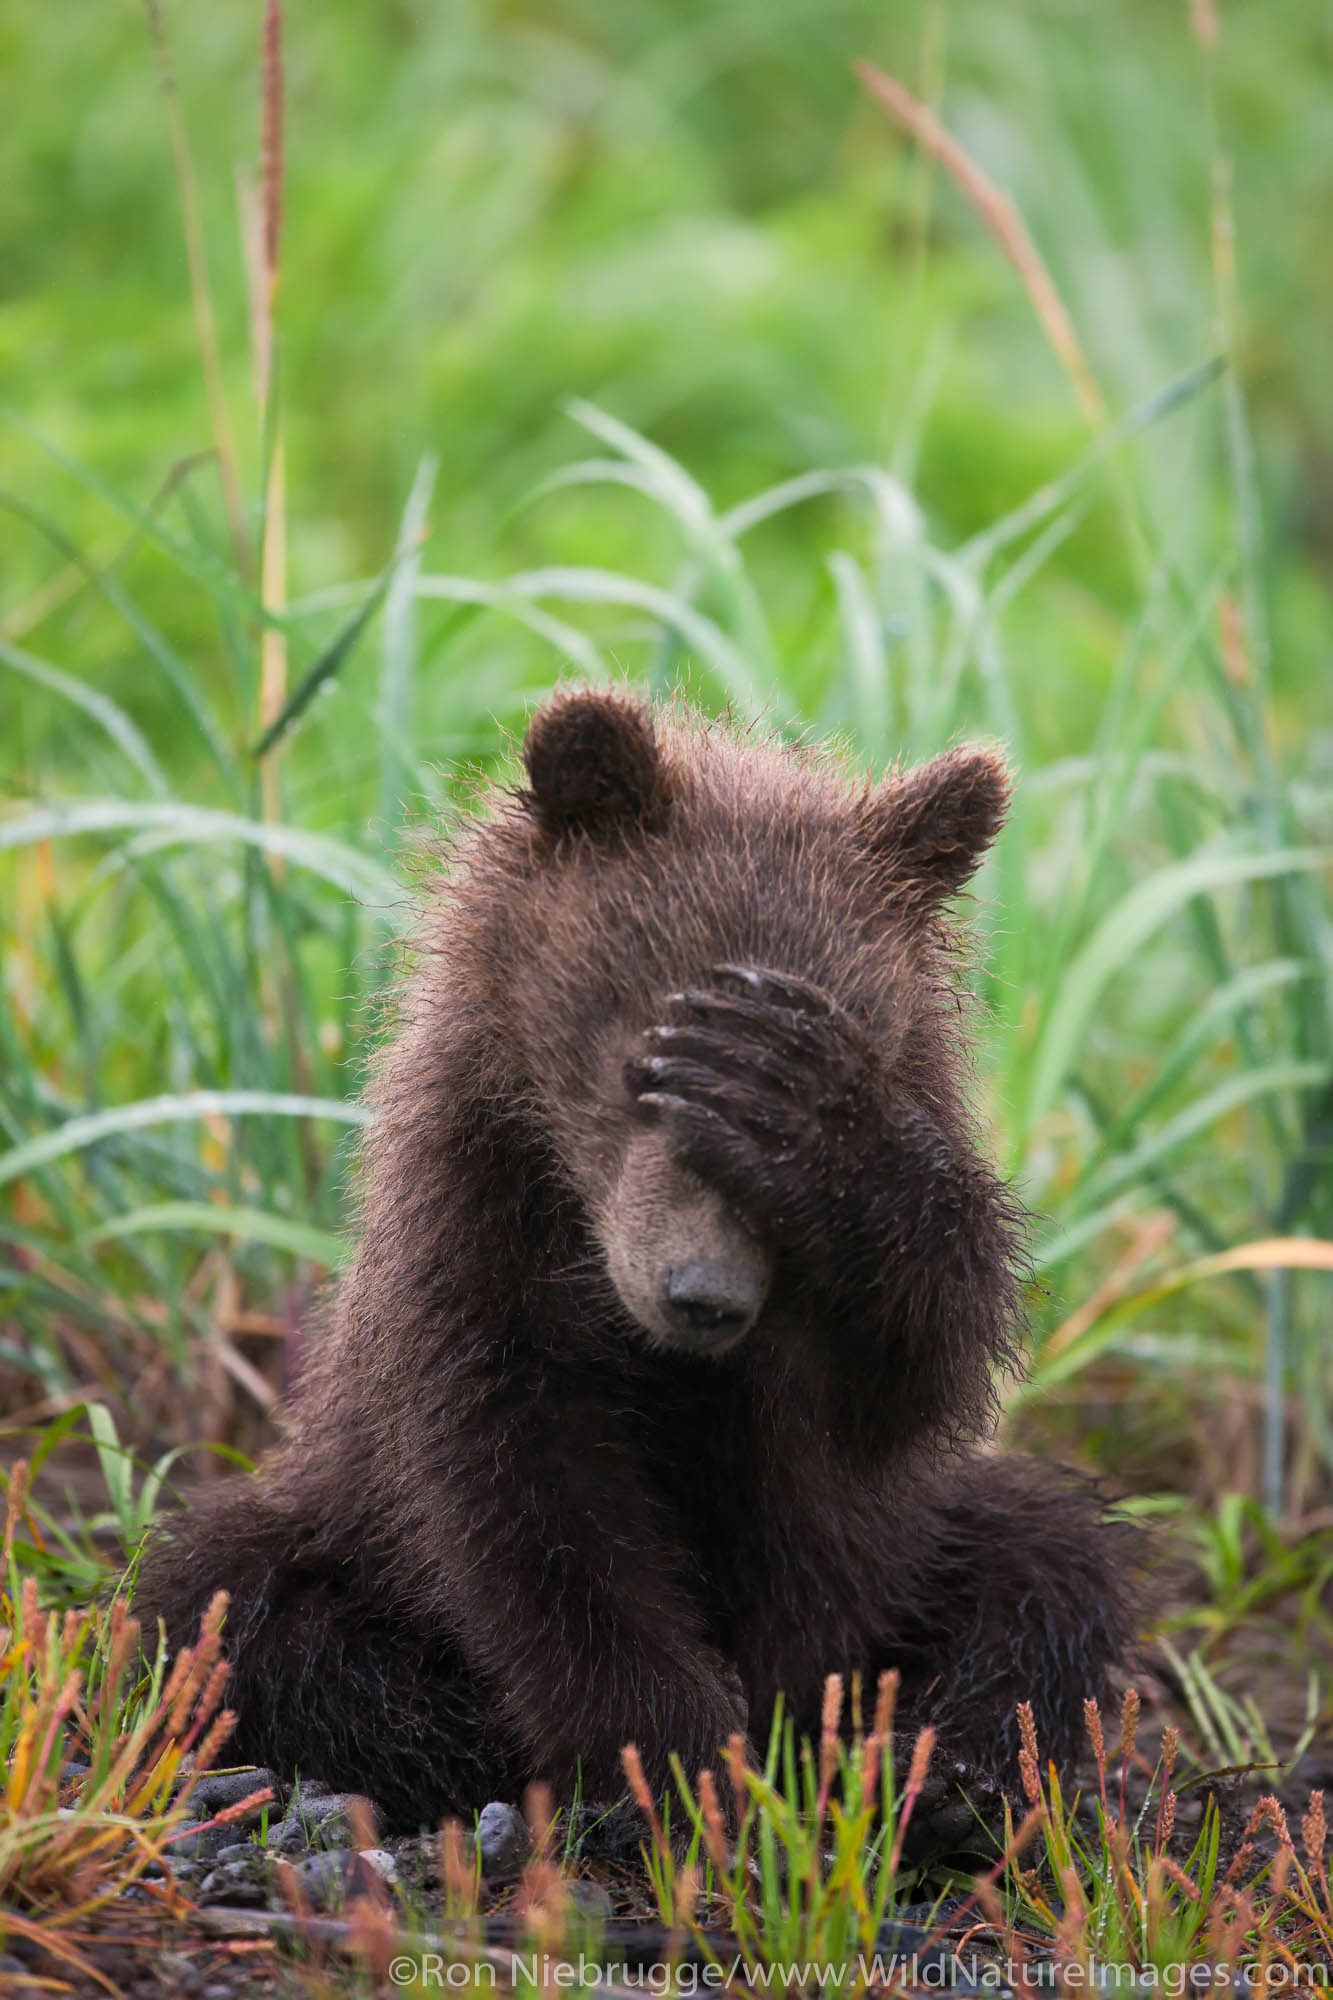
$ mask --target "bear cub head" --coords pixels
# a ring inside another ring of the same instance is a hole
[[[852,1209],[883,1217],[877,1228],[912,1233],[883,1193],[900,1155],[919,1204],[923,1172],[945,1176],[971,1155],[945,903],[968,880],[1005,817],[1009,777],[995,751],[963,746],[874,784],[850,780],[827,750],[793,747],[673,708],[653,709],[616,690],[575,688],[553,696],[532,718],[522,750],[528,783],[464,839],[452,884],[449,947],[472,1019],[489,1007],[491,1101],[519,1107],[529,1136],[550,1159],[550,1180],[578,1204],[611,1314],[654,1343],[690,1355],[720,1357],[781,1313],[827,1258],[859,1256],[855,1232],[837,1233]]]

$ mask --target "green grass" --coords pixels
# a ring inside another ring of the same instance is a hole
[[[896,9],[749,0],[379,16],[340,7],[287,23],[284,210],[272,398],[256,402],[231,165],[257,153],[257,23],[247,10],[165,16],[195,176],[244,511],[228,521],[182,243],[180,193],[150,37],[132,7],[74,4],[55,31],[8,22],[0,39],[24,90],[0,138],[0,215],[18,251],[0,319],[6,390],[1,592],[0,1396],[43,1474],[25,1559],[51,1596],[82,1601],[179,1476],[178,1446],[253,1454],[267,1436],[299,1319],[343,1252],[360,1079],[423,859],[557,677],[615,678],[844,738],[851,761],[877,770],[970,733],[1001,738],[1019,774],[1014,815],[976,888],[978,1088],[999,1154],[1035,1209],[1032,1380],[1010,1396],[1011,1431],[1111,1472],[1144,1510],[1179,1522],[1196,1580],[1170,1622],[1198,1740],[1281,1754],[1329,1702],[1333,1380],[1325,1331],[1333,1282],[1332,686],[1325,568],[1333,413],[1322,333],[1333,305],[1316,231],[1329,155],[1327,25],[1236,0],[1211,51],[1185,6],[913,0]],[[1017,205],[1063,299],[1109,417],[1089,424],[1000,245],[934,162],[905,142],[850,74],[862,55],[908,82]],[[1281,1655],[1295,1711],[1270,1724],[1252,1701],[1240,1631]],[[51,1478],[83,1436],[99,1498],[62,1501]],[[24,176],[43,224],[11,206]]]
[[[1086,1704],[1093,1787],[1085,1808],[1041,1762],[1030,1711],[1021,1709],[1023,1814],[1007,1807],[1002,1830],[985,1832],[968,1895],[944,1905],[945,1879],[925,1883],[905,1858],[907,1834],[930,1772],[934,1732],[924,1731],[895,1771],[895,1675],[882,1677],[871,1717],[853,1684],[849,1733],[842,1733],[843,1682],[829,1679],[820,1740],[799,1742],[778,1713],[762,1769],[747,1764],[741,1737],[726,1747],[721,1774],[676,1772],[675,1798],[653,1798],[632,1745],[623,1754],[630,1792],[644,1814],[643,1880],[628,1892],[637,1917],[658,1920],[660,1978],[691,1948],[730,1990],[879,1992],[931,1945],[1025,1980],[1033,1962],[1110,1967],[1171,1991],[1189,1966],[1280,1967],[1283,1983],[1324,1963],[1333,1941],[1333,1896],[1321,1794],[1313,1797],[1296,1846],[1275,1797],[1264,1796],[1224,1852],[1219,1811],[1210,1797],[1192,1840],[1173,1839],[1181,1785],[1177,1731],[1168,1727],[1157,1750],[1140,1748],[1138,1695],[1126,1695],[1117,1742],[1108,1748],[1096,1703]],[[43,1614],[12,1561],[24,1508],[15,1492],[3,1543],[9,1582],[0,1599],[0,1740],[9,1770],[0,1812],[0,1938],[42,1950],[59,1970],[99,1978],[99,1913],[128,1910],[127,1888],[142,1896],[148,1864],[162,1879],[148,1889],[163,1933],[200,1949],[187,1894],[171,1875],[173,1843],[189,1828],[191,1791],[226,1741],[216,1604],[194,1652],[136,1679],[137,1629],[120,1602],[103,1614]],[[431,1989],[430,1965],[493,1965],[504,1990],[530,1991],[534,1965],[615,1965],[625,1934],[578,1898],[579,1868],[540,1787],[526,1801],[533,1848],[514,1891],[502,1896],[509,1929],[488,1933],[483,1916],[497,1904],[457,1823],[442,1828],[434,1889],[370,1890],[315,1922],[297,1872],[280,1857],[271,1867],[276,1914],[249,1913],[250,1938],[287,1941],[286,1991],[312,1993]],[[207,1823],[237,1822],[269,1795],[257,1773],[254,1792]],[[378,1844],[365,1802],[352,1814],[356,1847]],[[75,1743],[91,1755],[86,1773],[68,1773],[64,1760]],[[700,1977],[676,1971],[672,1990],[697,1991]]]
[[[25,1505],[26,1467],[19,1465],[11,1484],[0,1548],[0,1770],[0,1943],[25,1942],[45,1949],[61,1974],[88,1972],[82,1934],[98,1913],[167,1857],[171,1843],[191,1819],[190,1795],[230,1733],[232,1719],[221,1706],[226,1672],[219,1633],[225,1597],[211,1606],[195,1646],[183,1648],[168,1670],[162,1647],[148,1672],[141,1662],[139,1628],[121,1598],[108,1608],[59,1613],[40,1608],[32,1548],[22,1544],[31,1519]],[[66,1762],[77,1749],[86,1768],[74,1777]]]
[[[1140,1490],[1219,1491],[1206,1430],[1230,1395],[1264,1425],[1258,1496],[1297,1519],[1317,1501],[1333,1459],[1325,1252],[1261,1246],[1331,1236],[1327,687],[1307,666],[1328,645],[1298,467],[1280,443],[1292,410],[1321,422],[1319,384],[1292,299],[1312,151],[1300,120],[1317,34],[1237,8],[1211,55],[1183,17],[920,5],[887,27],[862,10],[790,9],[790,33],[765,37],[753,6],[727,8],[443,24],[396,39],[346,16],[289,34],[276,401],[256,419],[221,150],[252,150],[258,54],[241,22],[165,21],[197,182],[245,503],[238,550],[224,516],[180,246],[179,195],[146,30],[86,9],[83,37],[17,38],[32,77],[38,168],[69,226],[23,249],[36,290],[1,325],[54,311],[71,366],[18,338],[0,669],[15,696],[0,841],[9,923],[0,1076],[0,1195],[9,1213],[0,1349],[15,1410],[109,1402],[162,1439],[198,1432],[180,1395],[125,1392],[166,1353],[167,1382],[192,1395],[209,1355],[208,1437],[257,1438],[238,1413],[272,1405],[281,1328],[338,1254],[357,1081],[408,904],[404,863],[558,674],[611,675],[841,736],[874,769],[973,731],[1003,739],[1020,777],[1015,815],[978,887],[980,1080],[999,1149],[1037,1210],[1034,1393],[1063,1440]],[[861,51],[915,82],[1025,213],[1113,415],[1091,437],[1021,285],[977,216],[858,92],[846,64]],[[107,265],[108,232],[133,209],[139,248]],[[1209,256],[1237,221],[1241,288]],[[283,528],[292,592],[259,578]],[[96,335],[60,283],[97,291]],[[260,700],[261,634],[284,684]],[[85,112],[51,119],[44,80]],[[114,352],[126,357],[125,396],[105,394]]]
[[[337,759],[370,750],[377,796],[397,804],[412,730],[374,728],[485,633],[517,624],[545,648],[547,682],[567,665],[666,691],[683,678],[700,701],[845,734],[860,757],[892,741],[917,756],[977,726],[1005,738],[1020,771],[1016,810],[977,896],[985,1011],[979,1018],[982,1077],[1002,1148],[1039,1212],[1037,1391],[1076,1380],[1090,1367],[1130,1362],[1145,1382],[1208,1368],[1257,1378],[1280,1339],[1286,1388],[1301,1387],[1316,1454],[1328,1449],[1319,1337],[1328,1276],[1285,1276],[1279,1314],[1264,1243],[1327,1230],[1326,1123],[1330,1098],[1325,881],[1331,854],[1307,773],[1264,747],[1270,716],[1259,681],[1236,687],[1218,650],[1225,582],[1191,593],[1164,553],[1150,595],[1126,631],[1095,741],[1079,756],[1043,763],[1028,751],[1008,643],[1009,612],[1037,582],[1023,556],[1106,475],[1100,448],[1028,506],[961,547],[944,548],[902,482],[872,469],[817,474],[719,510],[687,470],[621,423],[582,405],[574,413],[604,449],[545,487],[626,486],[677,545],[664,574],[562,561],[479,582],[434,570],[409,526],[379,614],[378,671],[367,701],[355,699],[338,637],[377,585],[351,584],[282,616],[292,655],[328,695],[306,704],[301,672],[263,760],[246,752],[222,706],[155,626],[139,634],[174,662],[212,769],[186,796],[123,708],[81,683],[60,690],[92,732],[73,784],[10,807],[0,826],[20,904],[1,1112],[11,1136],[0,1179],[15,1194],[10,1306],[24,1337],[8,1354],[48,1397],[80,1387],[65,1329],[94,1331],[109,1372],[148,1336],[183,1366],[209,1323],[199,1273],[220,1259],[253,1305],[274,1298],[291,1269],[335,1262],[346,1132],[362,1115],[346,1101],[406,899],[376,841],[338,809]],[[750,549],[784,513],[832,511],[839,533],[799,660],[784,653]],[[144,539],[223,635],[247,585],[177,527],[140,521]],[[1205,367],[1137,419],[1144,427],[1223,422],[1224,386]],[[282,761],[281,819],[262,817],[259,771]],[[418,771],[422,791],[447,810],[457,799],[457,772]],[[537,684],[522,676],[501,711],[515,727]],[[1326,1245],[1278,1252],[1284,1267],[1328,1264]],[[9,666],[50,681],[54,663],[9,650]],[[318,786],[300,776],[312,755],[325,774]]]

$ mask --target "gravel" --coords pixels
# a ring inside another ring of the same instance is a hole
[[[204,1875],[194,1893],[198,1902],[219,1902],[242,1907],[264,1907],[269,1900],[269,1864],[263,1850],[254,1848],[245,1857],[223,1862]]]
[[[478,1817],[476,1838],[477,1852],[483,1876],[492,1881],[507,1879],[518,1874],[529,1856],[531,1845],[528,1829],[523,1817],[514,1806],[494,1800],[483,1807]]]
[[[301,1886],[312,1907],[319,1909],[338,1908],[352,1896],[380,1893],[396,1881],[396,1868],[393,1858],[387,1851],[379,1849],[352,1850],[345,1849],[314,1853],[298,1865],[297,1871]]]
[[[608,1921],[614,1916],[614,1905],[608,1890],[600,1883],[578,1879],[567,1881],[566,1890],[572,1904],[585,1916]]]
[[[326,1849],[351,1847],[355,1836],[352,1821],[354,1810],[359,1804],[373,1820],[373,1806],[370,1801],[355,1793],[314,1792],[305,1786],[290,1802],[285,1817],[269,1831],[268,1846],[270,1851],[289,1855],[304,1853],[316,1846]]]
[[[206,1775],[198,1781],[190,1795],[189,1808],[201,1820],[236,1805],[253,1793],[269,1787],[277,1800],[282,1790],[274,1773],[266,1768],[258,1767],[254,1769]],[[271,1804],[267,1807],[255,1806],[245,1816],[246,1821],[259,1818],[265,1810],[275,1811]]]
[[[218,1827],[208,1827],[192,1832],[187,1832],[172,1841],[167,1851],[173,1863],[214,1860],[222,1848],[235,1842],[235,1830],[230,1824]]]
[[[201,1820],[231,1809],[255,1792],[271,1789],[275,1799],[219,1826],[187,1831],[169,1849],[172,1872],[200,1906],[223,1905],[240,1909],[279,1905],[282,1900],[274,1880],[273,1863],[278,1856],[293,1863],[305,1899],[316,1911],[335,1911],[356,1895],[384,1896],[386,1888],[398,1884],[398,1867],[393,1855],[383,1848],[356,1849],[357,1827],[375,1816],[372,1802],[356,1793],[335,1790],[319,1781],[304,1781],[287,1796],[284,1811],[275,1804],[286,1792],[270,1769],[260,1768],[204,1776],[192,1790],[188,1803],[192,1816]],[[271,1815],[262,1845],[259,1830],[263,1813]],[[144,1873],[162,1873],[154,1863]],[[519,1822],[526,1851],[526,1828]]]

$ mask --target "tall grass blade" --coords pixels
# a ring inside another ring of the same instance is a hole
[[[347,1244],[339,1236],[286,1216],[252,1208],[217,1205],[212,1203],[176,1201],[150,1204],[114,1218],[85,1233],[81,1240],[88,1247],[142,1233],[171,1232],[226,1235],[242,1243],[251,1242],[287,1252],[315,1264],[330,1268],[339,1264],[347,1254]]]
[[[1024,1141],[1050,1109],[1061,1086],[1074,1065],[1084,1033],[1110,979],[1132,960],[1150,936],[1192,899],[1236,884],[1327,866],[1332,857],[1326,849],[1279,849],[1258,855],[1204,854],[1161,869],[1130,890],[1104,918],[1068,967],[1039,1038],[1024,1110]]]
[[[150,790],[162,798],[169,790],[167,781],[145,738],[125,711],[109,697],[35,655],[0,639],[0,662],[24,678],[82,709],[100,726],[143,777]]]
[[[330,882],[349,896],[386,912],[401,905],[403,892],[398,882],[372,859],[329,837],[284,824],[251,820],[226,811],[178,804],[153,804],[114,800],[85,800],[65,805],[46,806],[0,817],[0,851],[55,838],[139,829],[146,830],[150,843],[198,845],[237,842],[287,859]]]
[[[335,679],[349,659],[390,588],[392,567],[383,574],[352,618],[347,621],[303,676],[255,744],[251,753],[256,762],[262,762],[278,745],[317,694]]]
[[[1186,1141],[1239,1108],[1273,1092],[1315,1090],[1330,1079],[1329,1063],[1283,1062],[1242,1072],[1200,1097],[1128,1153],[1096,1174],[1087,1185],[1085,1199],[1104,1201],[1144,1179],[1150,1167]]]
[[[361,1105],[347,1101],[260,1090],[226,1089],[189,1092],[139,1101],[68,1120],[51,1131],[0,1154],[0,1185],[5,1185],[53,1161],[84,1150],[104,1140],[161,1125],[246,1116],[325,1119],[346,1125],[367,1125],[371,1114]]]
[[[1028,499],[964,543],[957,552],[958,560],[979,571],[1000,549],[1043,523],[1049,516],[1067,505],[1123,444],[1189,404],[1223,375],[1227,367],[1226,356],[1214,355],[1181,374],[1103,430],[1077,461],[1056,479],[1037,489]]]
[[[421,552],[428,533],[427,518],[438,471],[438,459],[430,453],[420,460],[403,512],[392,563],[383,619],[383,651],[377,703],[377,721],[381,734],[378,787],[378,824],[386,830],[397,825],[401,804],[399,795],[402,766],[396,746],[410,742],[413,686],[416,657],[416,608]]]
[[[185,243],[196,334],[230,538],[237,569],[244,575],[249,563],[247,531],[236,449],[225,389],[195,170],[172,57],[162,0],[145,0],[149,28],[158,62],[159,80],[165,107]]]
[[[693,539],[697,537],[701,544],[711,541],[715,524],[712,506],[708,494],[677,461],[630,426],[585,400],[574,398],[564,406],[571,417],[635,465],[644,478],[643,490],[653,493]]]
[[[755,666],[711,619],[676,594],[630,576],[594,567],[552,567],[510,575],[504,586],[514,596],[578,603],[618,606],[642,611],[668,630],[676,631],[716,678],[725,694],[747,715],[757,715],[776,699],[782,706],[782,691],[763,682]]]

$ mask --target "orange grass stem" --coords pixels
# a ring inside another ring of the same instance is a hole
[[[1049,343],[1071,383],[1085,417],[1094,429],[1106,423],[1106,408],[1065,307],[1048,270],[1012,198],[999,188],[930,110],[898,80],[867,60],[853,66],[861,85],[917,143],[941,165],[994,236],[1022,280]]]

